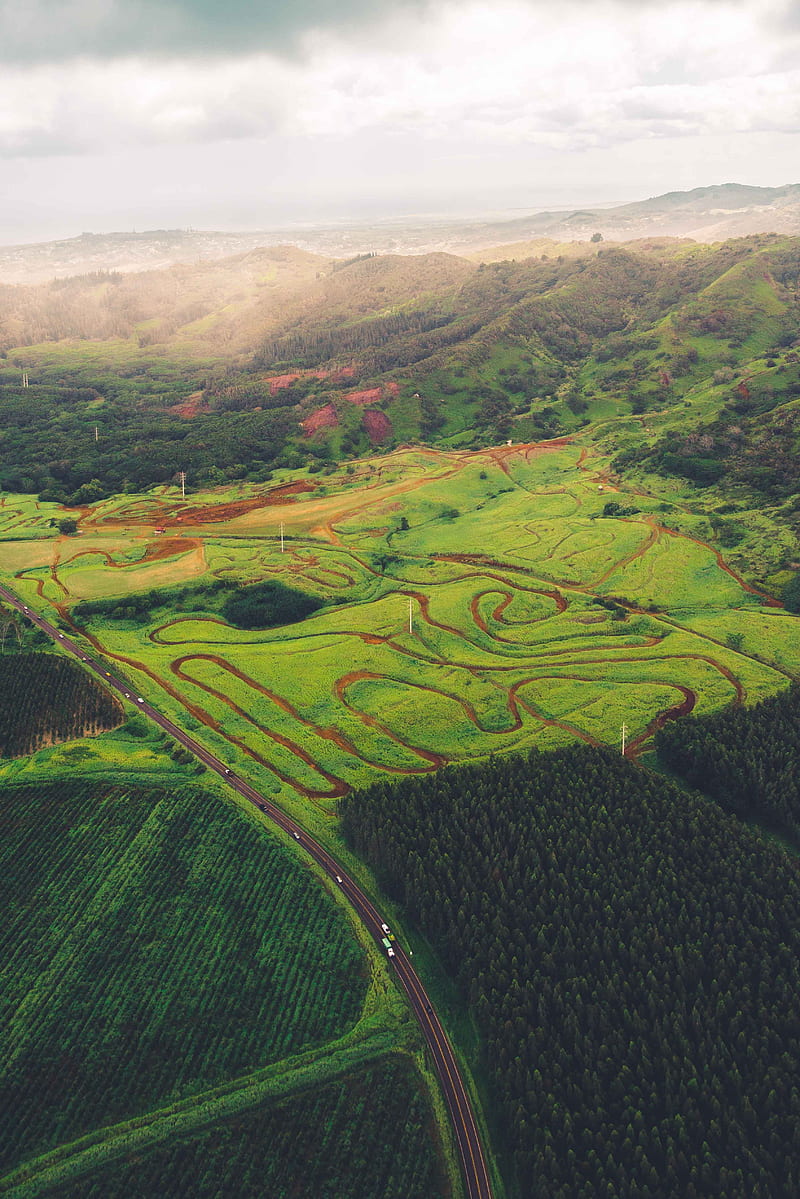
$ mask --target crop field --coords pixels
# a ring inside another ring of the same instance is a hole
[[[0,1158],[3,1170],[36,1173],[36,1160],[84,1138],[99,1146],[106,1130],[125,1123],[130,1137],[148,1111],[185,1106],[213,1114],[240,1091],[258,1098],[258,1073],[314,1068],[324,1076],[325,1056],[335,1058],[348,1043],[368,1045],[363,1013],[375,1009],[375,977],[344,912],[317,879],[251,817],[245,817],[213,794],[187,786],[174,790],[132,788],[78,779],[63,784],[0,788],[0,888],[4,917],[0,939],[0,1021],[4,1030],[0,1052],[0,1116],[4,1128]],[[391,1034],[382,1033],[380,1053],[391,1047]]]
[[[319,1199],[430,1199],[451,1194],[441,1168],[430,1117],[414,1072],[407,1060],[395,1054],[371,1066],[278,1103],[262,1106],[184,1138],[175,1138],[147,1153],[131,1154],[75,1181],[34,1192],[60,1199],[146,1199],[156,1195],[182,1199],[214,1199],[219,1195],[235,1195],[245,1199],[304,1197]]]
[[[119,701],[76,664],[55,654],[33,653],[10,653],[0,655],[0,757],[22,756],[43,745],[63,741],[112,728],[121,723],[122,711]]]
[[[574,740],[615,744],[625,723],[629,754],[639,754],[664,720],[691,711],[706,712],[763,698],[783,688],[800,658],[800,624],[771,596],[742,578],[715,547],[693,532],[703,524],[685,497],[675,504],[626,488],[607,473],[607,458],[565,439],[472,452],[412,448],[317,475],[285,472],[273,485],[242,485],[182,498],[174,488],[100,503],[81,512],[78,536],[4,543],[3,576],[27,601],[52,609],[127,673],[142,693],[199,732],[227,761],[238,761],[263,788],[308,811],[328,812],[337,798],[381,772],[419,774],[443,764],[536,745],[544,748]],[[300,623],[247,631],[228,624],[207,592],[211,583],[233,587],[273,579],[324,600],[326,605]],[[120,597],[115,615],[71,616],[80,600]],[[144,620],[123,602],[147,596]],[[205,588],[202,602],[191,602],[191,588]]]

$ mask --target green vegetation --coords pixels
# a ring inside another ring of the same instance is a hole
[[[209,1088],[341,1034],[358,1020],[367,987],[366,966],[343,914],[311,875],[298,869],[286,850],[212,794],[194,789],[171,790],[122,788],[77,779],[72,783],[3,789],[2,906],[6,914],[0,939],[6,1036],[0,1092],[0,1111],[5,1112],[2,1162],[7,1169],[56,1145]]]
[[[795,842],[800,841],[800,688],[796,685],[789,690],[750,709],[734,709],[703,718],[684,720],[664,729],[656,737],[656,749],[670,769],[685,777],[690,784],[711,795],[727,810],[790,835]]]
[[[122,620],[146,622],[154,611],[168,609],[178,611],[203,611],[214,610],[230,591],[230,586],[222,578],[205,585],[165,588],[139,594],[133,593],[120,598],[89,600],[78,603],[72,610],[76,620],[84,622],[93,617],[102,617],[113,621]]]
[[[498,1147],[507,1154],[508,1178],[515,1194],[580,1199],[604,1194],[769,1197],[797,1190],[797,1133],[800,1099],[795,1085],[800,1056],[795,1009],[800,976],[800,940],[796,918],[800,889],[794,864],[775,848],[712,805],[604,749],[574,748],[439,771],[434,778],[379,783],[342,801],[344,833],[435,948],[469,1004],[481,1034]]]
[[[218,263],[118,278],[90,276],[36,287],[0,289],[0,322],[6,317],[6,358],[0,367],[3,464],[0,486],[74,506],[168,482],[184,469],[194,487],[236,480],[267,481],[274,469],[307,467],[326,475],[335,459],[417,439],[459,447],[548,439],[601,425],[620,464],[637,464],[704,488],[722,482],[780,500],[796,482],[797,438],[791,407],[800,393],[795,308],[799,239],[764,234],[710,246],[660,241],[566,247],[563,253],[476,264],[450,255],[370,256],[336,264],[283,248]],[[180,293],[196,300],[175,306],[175,273],[180,273]],[[23,368],[33,381],[22,391]],[[696,409],[687,423],[684,403]]]
[[[711,246],[666,241],[582,246],[482,265],[446,255],[361,257],[337,264],[285,249],[134,277],[94,275],[37,288],[0,289],[0,458],[2,575],[26,601],[93,646],[142,693],[333,846],[332,810],[350,790],[374,785],[347,810],[351,834],[438,949],[478,1022],[508,1172],[548,1197],[615,1193],[759,1196],[796,1188],[795,1093],[793,877],[776,854],[724,816],[594,747],[617,745],[623,723],[633,758],[661,736],[726,804],[797,835],[791,735],[800,654],[797,291],[800,239],[762,235]],[[5,780],[94,772],[77,834],[27,802],[24,848],[81,845],[95,827],[111,829],[110,848],[86,850],[78,866],[45,854],[42,949],[27,957],[19,981],[35,998],[17,1008],[21,1050],[7,1084],[26,1131],[8,1161],[38,1153],[27,1188],[175,1189],[207,1193],[206,1160],[243,1194],[254,1171],[289,1191],[281,1117],[298,1114],[296,1150],[321,1189],[325,1163],[363,1145],[363,1168],[330,1181],[336,1195],[382,1186],[383,1139],[359,1140],[365,1077],[400,1136],[398,1184],[409,1194],[431,1176],[402,1129],[427,1122],[380,1090],[374,1060],[417,1046],[373,972],[372,1011],[357,1025],[361,961],[330,901],[311,911],[332,942],[301,941],[295,923],[309,879],[296,868],[279,903],[282,935],[247,922],[275,864],[203,799],[172,798],[108,800],[107,771],[126,781],[168,770],[183,783],[194,766],[180,747],[146,736],[133,720],[116,733],[2,765]],[[559,755],[437,773],[439,765],[569,744]],[[69,994],[48,990],[63,944],[79,946]],[[749,724],[748,705],[775,697],[776,738]],[[89,929],[80,904],[59,915],[79,883],[100,916]],[[730,711],[710,735],[676,718]],[[202,988],[244,978],[244,1003]],[[15,623],[3,614],[4,650],[20,648]],[[119,1075],[135,1046],[147,1069]],[[91,1145],[98,1119],[118,1121]],[[156,971],[168,996],[153,1007]],[[305,1118],[326,1124],[315,1144]],[[757,755],[770,745],[774,771]]]
[[[19,757],[29,754],[42,745],[71,739],[113,728],[122,722],[122,706],[99,682],[71,661],[52,654],[33,653],[0,654],[0,757]]]
[[[184,1199],[212,1199],[221,1194],[234,1194],[244,1199],[304,1197],[319,1199],[430,1199],[450,1193],[440,1165],[430,1113],[420,1091],[420,1080],[406,1060],[395,1056],[279,1102],[259,1107],[143,1154],[141,1150],[71,1184],[37,1189],[37,1194],[69,1199],[149,1199],[156,1194]]]
[[[47,602],[121,669],[137,693],[150,695],[179,722],[191,713],[195,735],[308,821],[308,800],[323,811],[351,787],[365,785],[383,771],[427,774],[439,764],[529,747],[551,747],[575,740],[616,744],[624,722],[635,753],[664,721],[690,710],[706,714],[747,698],[752,702],[785,688],[800,656],[800,626],[762,587],[752,586],[707,542],[714,530],[682,502],[670,508],[643,492],[632,499],[605,475],[607,459],[584,448],[556,445],[535,451],[515,446],[475,453],[410,449],[335,472],[321,487],[305,473],[282,476],[270,490],[241,486],[183,500],[174,490],[101,502],[82,518],[80,539],[6,541],[3,563],[16,590],[36,606]],[[745,514],[737,552],[749,551],[759,530]],[[312,620],[295,619],[316,607]],[[3,511],[17,510],[12,496]]]
[[[261,583],[252,584],[228,596],[222,606],[222,615],[233,626],[243,629],[264,629],[298,622],[323,606],[323,602],[315,597],[287,586],[276,580],[268,580]]]

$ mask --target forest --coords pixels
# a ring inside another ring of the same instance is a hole
[[[53,654],[20,652],[0,655],[0,758],[25,756],[44,745],[110,729],[122,723],[123,713],[121,703],[94,678],[72,661]]]
[[[297,622],[321,608],[324,602],[318,598],[273,579],[241,588],[228,595],[222,606],[222,614],[228,622],[241,629],[263,629]]]
[[[457,985],[480,1030],[497,1146],[506,1156],[512,1193],[529,1199],[594,1199],[596,1195],[745,1199],[794,1194],[798,1188],[800,1028],[796,1017],[800,940],[796,917],[800,888],[793,861],[716,806],[608,750],[582,746],[440,770],[433,778],[378,783],[340,801],[347,841],[372,865],[382,885],[431,943]]]
[[[796,843],[800,841],[800,685],[796,684],[789,689],[750,708],[734,707],[703,717],[694,717],[667,725],[656,735],[656,747],[659,755],[671,770],[682,776],[694,787],[712,796],[727,810],[786,834]]]

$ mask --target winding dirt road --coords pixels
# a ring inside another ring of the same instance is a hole
[[[247,782],[234,775],[219,759],[151,704],[128,691],[129,683],[105,669],[105,663],[87,655],[82,645],[68,637],[27,606],[7,588],[0,586],[0,597],[29,619],[63,649],[72,654],[98,675],[105,684],[133,702],[139,710],[198,758],[207,768],[214,771],[241,796],[246,799],[293,839],[317,864],[346,897],[358,918],[380,949],[387,930],[386,923],[365,893],[321,844],[307,834],[305,830]],[[459,1069],[451,1043],[403,946],[396,939],[390,964],[420,1026],[440,1082],[452,1122],[468,1199],[492,1199],[493,1192],[472,1103]]]

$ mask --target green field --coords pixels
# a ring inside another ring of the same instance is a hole
[[[171,791],[115,787],[78,779],[70,783],[3,789],[0,794],[2,817],[2,1018],[4,1029],[0,1109],[5,1115],[1,1159],[5,1169],[94,1130],[207,1091],[269,1064],[326,1045],[357,1026],[368,992],[371,970],[344,914],[310,872],[298,869],[293,857],[258,826],[209,793],[189,788]]]
[[[0,1021],[0,1118],[5,1132],[0,1157],[0,1191],[19,1197],[46,1194],[217,1194],[221,1175],[232,1193],[310,1196],[458,1196],[450,1154],[438,1130],[443,1116],[420,1051],[418,1033],[389,981],[383,958],[352,924],[339,898],[251,812],[241,812],[212,791],[176,781],[169,787],[122,786],[77,775],[83,764],[73,762],[71,779],[0,788],[0,895],[5,916],[0,941]]]
[[[319,480],[286,472],[273,488],[241,486],[185,498],[168,489],[94,505],[80,519],[80,536],[9,542],[4,546],[5,577],[31,604],[51,606],[127,674],[136,690],[197,731],[216,751],[310,820],[328,811],[339,796],[382,773],[426,773],[442,763],[573,740],[616,744],[624,722],[633,753],[646,744],[660,722],[679,711],[711,712],[732,703],[752,702],[781,690],[800,657],[800,624],[763,591],[750,585],[696,532],[703,515],[624,488],[608,476],[605,459],[578,445],[555,443],[459,453],[410,448]],[[222,620],[218,598],[238,586],[270,578],[326,600],[326,606],[298,624],[260,631],[236,629]],[[106,598],[115,610],[72,617],[77,601]],[[603,514],[611,501],[625,510],[621,516]]]
[[[428,1199],[451,1194],[441,1170],[430,1112],[420,1092],[419,1080],[407,1060],[396,1055],[380,1059],[375,1065],[272,1104],[264,1104],[240,1116],[168,1141],[151,1151],[131,1153],[76,1181],[31,1192],[60,1199],[149,1199],[156,1194],[179,1199],[212,1199],[221,1194],[249,1199],[373,1199]]]
[[[96,680],[74,663],[54,654],[10,652],[0,655],[0,757],[19,757],[49,743],[60,742],[113,728],[122,722],[122,705]]]

